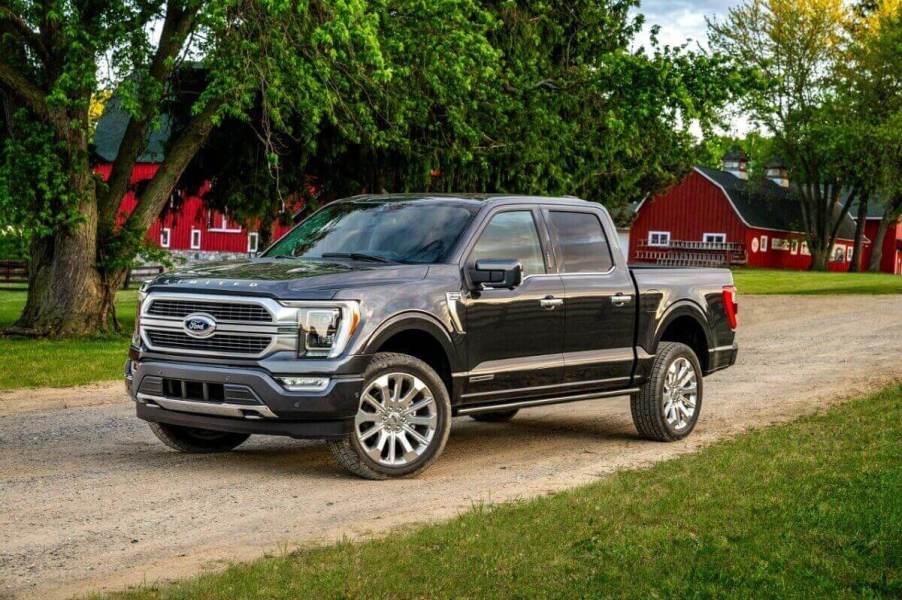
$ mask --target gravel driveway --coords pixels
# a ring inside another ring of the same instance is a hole
[[[707,378],[704,407],[695,433],[682,443],[662,444],[639,440],[631,424],[627,398],[531,409],[506,424],[477,423],[464,417],[455,421],[446,451],[433,468],[418,479],[382,482],[364,481],[348,476],[333,463],[323,443],[259,437],[227,456],[188,456],[166,450],[134,415],[119,386],[107,389],[108,405],[47,409],[0,416],[0,596],[61,596],[186,575],[270,552],[285,552],[295,544],[378,533],[390,527],[450,517],[474,504],[532,496],[591,481],[620,468],[638,467],[690,451],[745,429],[787,419],[902,377],[902,296],[836,296],[832,297],[742,297],[740,313],[740,359],[736,367]]]

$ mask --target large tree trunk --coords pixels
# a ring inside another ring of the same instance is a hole
[[[811,248],[811,260],[810,271],[826,271],[828,263],[830,251],[830,248]]]
[[[868,268],[870,272],[880,272],[880,267],[882,260],[882,253],[883,245],[890,221],[889,214],[885,214],[879,223],[876,238],[872,242],[873,245]]]
[[[70,178],[72,188],[82,199],[78,209],[80,218],[76,223],[50,237],[33,241],[29,280],[29,289],[25,307],[21,316],[11,331],[19,334],[56,337],[92,334],[107,332],[116,327],[114,316],[113,299],[108,292],[106,283],[97,267],[97,211],[93,175],[88,168],[75,171]]]
[[[863,194],[859,203],[856,220],[856,226],[852,259],[848,272],[861,272],[861,267],[864,233],[867,216],[868,206],[868,198],[867,194]]]

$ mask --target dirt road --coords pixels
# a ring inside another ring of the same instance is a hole
[[[529,410],[505,425],[477,423],[465,418],[456,421],[445,453],[431,470],[416,480],[369,482],[350,477],[335,467],[323,443],[257,438],[230,455],[189,457],[166,450],[135,417],[130,403],[36,411],[0,416],[0,595],[56,597],[185,575],[270,552],[282,552],[299,543],[378,533],[393,526],[449,517],[477,503],[532,496],[587,482],[620,468],[637,467],[684,453],[745,429],[792,417],[902,377],[902,297],[743,297],[741,302],[740,359],[738,366],[707,379],[705,401],[699,426],[689,440],[671,445],[640,441],[631,425],[627,398]]]

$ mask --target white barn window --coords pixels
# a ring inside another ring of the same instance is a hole
[[[201,249],[201,231],[197,229],[191,229],[190,249]]]
[[[257,232],[250,232],[248,236],[248,253],[254,253],[258,251],[259,235]]]
[[[162,228],[160,235],[160,246],[163,248],[170,248],[170,240],[171,232],[170,228]]]
[[[648,246],[656,246],[665,247],[670,245],[671,237],[670,232],[658,231],[650,231],[648,237]]]
[[[726,244],[726,233],[704,233],[702,242],[706,243],[717,244]]]

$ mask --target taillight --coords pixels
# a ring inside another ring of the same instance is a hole
[[[735,330],[737,326],[738,300],[735,286],[724,286],[722,293],[725,311],[731,329]]]

